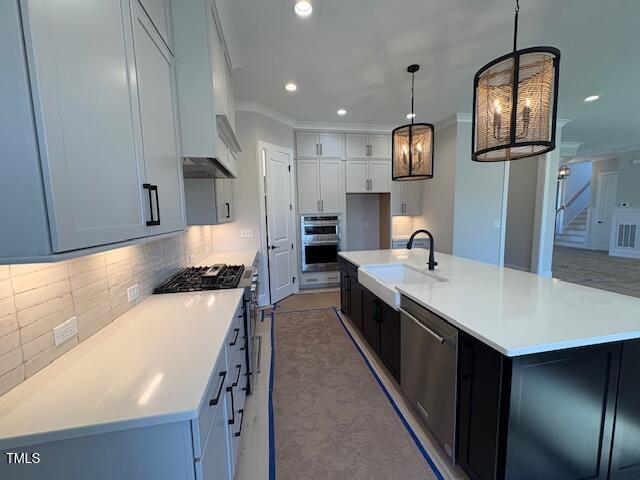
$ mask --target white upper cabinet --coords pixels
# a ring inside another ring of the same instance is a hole
[[[422,181],[392,181],[391,204],[391,211],[392,215],[420,215],[422,210],[421,206],[422,202]]]
[[[384,134],[366,134],[348,133],[346,136],[346,158],[369,158],[386,159],[391,158],[390,135]]]
[[[318,139],[317,133],[301,132],[296,132],[296,157],[315,157],[319,156]]]
[[[318,160],[297,160],[296,165],[298,204],[298,209],[301,214],[320,213],[320,168]]]
[[[391,162],[388,160],[346,160],[346,193],[389,193],[391,190]]]
[[[184,210],[183,197],[182,167],[178,144],[178,132],[175,111],[174,64],[173,56],[157,33],[145,12],[135,0],[132,4],[138,102],[140,112],[143,153],[147,184],[153,185],[150,205],[148,203],[150,222],[147,224],[153,227],[153,234],[161,234],[184,229],[186,224]]]
[[[177,60],[176,69],[182,155],[186,157],[203,158],[217,158],[225,153],[219,151],[219,136],[225,145],[235,153],[241,149],[235,134],[235,106],[233,96],[232,79],[216,17],[217,13],[214,0],[170,0],[173,41],[173,46]]]
[[[132,75],[131,65],[127,63],[127,29],[129,12],[124,11],[120,2],[89,0],[75,4],[72,16],[64,5],[54,0],[24,1],[23,16],[32,92],[39,143],[51,238],[50,251],[22,252],[17,248],[12,250],[16,254],[30,255],[69,251],[141,237],[147,235],[142,202],[143,169],[137,158],[129,80]],[[18,157],[6,167],[14,172],[16,181],[38,182],[36,178],[25,179]],[[14,2],[2,2],[2,16]],[[12,256],[3,243],[0,257]],[[0,203],[13,204],[16,198],[4,198]],[[2,221],[3,229],[11,230],[13,226]],[[10,31],[2,30],[1,36],[10,35]]]
[[[142,6],[150,18],[166,45],[172,50],[172,43],[170,25],[168,0],[139,0]]]
[[[326,133],[304,132],[300,131],[296,133],[296,157],[301,158],[343,158],[343,147],[344,135],[340,133]]]
[[[331,213],[341,213],[343,209],[344,190],[342,161],[337,159],[301,159],[296,161],[296,170],[298,194],[298,213],[302,214]]]
[[[342,180],[343,176],[342,174],[343,164],[342,160],[327,160],[320,160],[320,191],[321,209],[322,213],[341,213],[343,209],[344,189]]]
[[[19,14],[15,2],[0,2],[0,40],[4,46],[3,63],[11,66],[11,73],[3,76],[2,105],[10,105],[11,116],[20,128],[19,136],[7,122],[0,122],[0,135],[4,151],[12,153],[3,164],[3,178],[13,179],[10,187],[0,181],[0,220],[3,230],[0,240],[0,262],[9,263],[61,258],[55,254],[78,255],[84,249],[113,244],[182,229],[185,224],[173,81],[173,57],[165,42],[136,0],[124,1],[87,0],[74,3],[72,15],[66,3],[52,0],[23,0]],[[33,185],[42,185],[44,194],[33,189]],[[34,138],[38,139],[38,149],[34,150]],[[29,115],[36,124],[25,121]]]
[[[369,165],[370,193],[389,193],[391,190],[391,162],[387,160],[370,160]]]
[[[225,223],[233,221],[235,217],[234,206],[234,195],[233,180],[219,178],[215,180],[215,196],[217,219],[217,223]]]
[[[374,134],[369,136],[369,153],[371,158],[386,159],[391,158],[391,136],[387,134]]]
[[[365,134],[354,134],[346,133],[346,158],[364,158],[368,156],[369,135]]]

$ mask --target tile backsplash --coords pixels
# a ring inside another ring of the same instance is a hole
[[[392,216],[392,235],[394,238],[399,237],[403,237],[408,236],[412,234],[414,230],[414,216]]]
[[[144,244],[121,248],[57,263],[0,265],[0,394],[5,393],[102,328],[152,293],[153,288],[181,268],[199,261],[213,252],[213,227],[191,227],[182,234]],[[52,328],[74,316],[78,319],[78,335],[55,347]],[[127,303],[127,288],[139,283],[140,295],[136,302]]]

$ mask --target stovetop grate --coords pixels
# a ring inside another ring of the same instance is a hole
[[[216,265],[218,272],[214,275],[209,274],[213,267],[190,267],[183,269],[163,284],[153,291],[157,294],[170,293],[191,292],[209,290],[232,289],[237,287],[244,271],[244,266],[240,265]]]

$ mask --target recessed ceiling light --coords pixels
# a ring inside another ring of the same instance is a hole
[[[311,2],[308,0],[300,0],[295,3],[294,10],[297,15],[301,17],[308,17],[312,12],[313,8]]]
[[[592,102],[598,100],[600,98],[599,95],[591,95],[593,96],[589,96],[584,99],[584,102]]]
[[[406,116],[407,119],[411,119],[416,117],[416,114],[414,113],[408,113]]]
[[[336,113],[341,116],[346,115],[347,111],[344,109],[338,109]]]
[[[290,82],[285,85],[285,89],[290,92],[293,92],[297,90],[297,86],[295,83],[291,82]]]

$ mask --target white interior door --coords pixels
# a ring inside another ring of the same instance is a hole
[[[597,248],[608,251],[609,247],[613,213],[616,201],[618,173],[602,173],[598,179],[598,188],[596,210],[597,217],[595,226],[596,234],[596,238],[598,242]]]
[[[263,148],[265,153],[266,181],[267,231],[267,243],[269,262],[269,272],[271,301],[272,305],[295,292],[294,278],[296,274],[296,258],[294,224],[293,200],[292,183],[291,178],[292,156],[289,150],[268,145]]]

